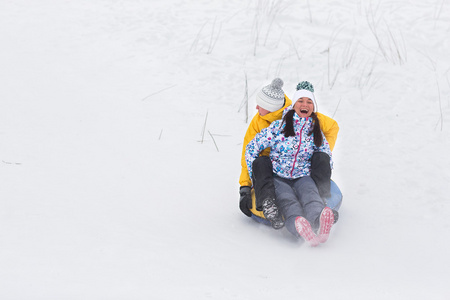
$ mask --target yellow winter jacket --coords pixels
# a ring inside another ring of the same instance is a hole
[[[240,186],[252,186],[252,182],[249,175],[245,158],[246,145],[263,129],[269,126],[274,121],[282,118],[283,110],[292,104],[292,102],[286,95],[285,97],[286,101],[284,106],[280,109],[263,116],[258,113],[254,116],[248,128],[244,138],[241,160],[241,173],[239,181]],[[333,150],[338,135],[339,127],[335,120],[320,113],[317,113],[321,129],[325,136],[329,144],[331,151]],[[261,152],[261,155],[269,156],[270,152],[270,147]]]

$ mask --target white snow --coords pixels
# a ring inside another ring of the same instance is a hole
[[[450,143],[450,3],[444,0],[314,1],[87,0],[69,1],[0,0],[0,299],[401,299],[450,299],[450,240],[450,161],[448,155]],[[341,216],[327,243],[314,249],[293,238],[285,229],[277,232],[244,216],[238,209],[238,182],[243,135],[247,127],[244,96],[248,79],[249,119],[256,113],[254,92],[277,76],[283,78],[287,95],[292,95],[299,80],[309,80],[315,87],[320,111],[338,121],[340,130],[334,153],[335,169],[332,175],[344,194]]]

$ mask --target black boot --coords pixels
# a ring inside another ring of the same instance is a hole
[[[278,208],[274,202],[274,199],[269,198],[265,198],[262,203],[262,207],[263,213],[266,219],[270,221],[271,224],[274,229],[280,229],[284,226],[284,222],[280,212],[279,212]]]
[[[332,212],[333,210],[334,218],[334,224],[338,221],[339,217],[339,215],[338,211],[337,211],[333,209]]]

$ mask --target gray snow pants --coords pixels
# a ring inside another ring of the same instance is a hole
[[[319,194],[317,187],[313,179],[309,176],[291,180],[275,176],[274,175],[274,180],[276,196],[276,202],[285,219],[285,225],[288,231],[297,237],[299,235],[295,228],[295,219],[300,216],[306,218],[309,222],[314,230],[318,228],[319,224],[319,217],[325,205]]]

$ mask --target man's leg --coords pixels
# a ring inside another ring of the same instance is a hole
[[[269,157],[261,156],[256,159],[253,163],[253,185],[255,190],[256,206],[256,210],[262,211],[266,219],[269,220],[274,229],[279,229],[284,226],[284,222],[276,204],[275,203],[275,190],[272,167],[272,163]]]
[[[275,199],[275,188],[273,178],[273,174],[272,163],[269,157],[265,156],[260,156],[254,160],[252,167],[253,169],[253,176],[252,180],[255,193],[256,201],[256,210],[262,211],[262,201],[268,198]]]
[[[330,190],[331,172],[330,162],[330,158],[327,153],[321,152],[315,152],[311,159],[311,177],[315,182],[318,189],[319,193],[322,198],[331,196]]]

